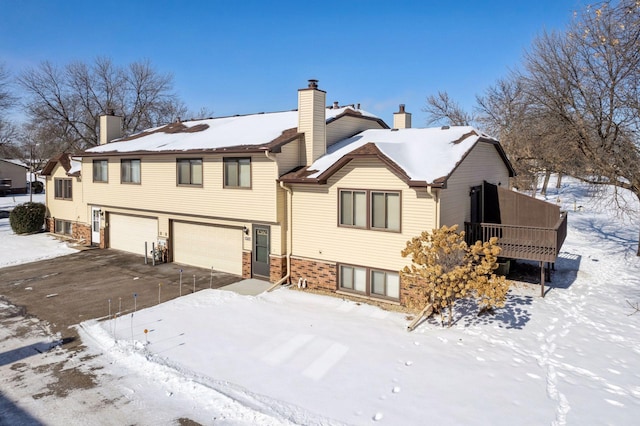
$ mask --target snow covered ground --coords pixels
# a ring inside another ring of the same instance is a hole
[[[73,253],[77,251],[49,235],[44,233],[27,236],[19,236],[12,233],[8,218],[0,219],[0,245],[1,249],[0,260],[0,267],[20,264],[64,255]],[[30,198],[29,194],[0,197],[0,211],[11,211],[16,205],[29,202]],[[45,194],[33,194],[33,202],[45,203]]]
[[[511,425],[516,424],[635,424],[640,414],[640,315],[627,304],[640,302],[640,259],[635,256],[639,223],[637,216],[630,223],[612,214],[611,204],[588,198],[589,188],[568,180],[560,190],[550,190],[547,198],[569,211],[569,232],[545,299],[539,297],[538,285],[519,284],[512,289],[506,307],[493,316],[462,315],[465,306],[458,306],[458,321],[450,328],[442,328],[437,321],[427,321],[409,334],[405,315],[354,302],[284,288],[255,298],[220,290],[206,290],[113,320],[83,322],[79,330],[92,358],[92,368],[101,370],[97,380],[118,376],[117,388],[109,388],[114,400],[125,398],[134,404],[119,406],[119,414],[138,424],[165,424],[181,415],[204,424],[377,424],[400,425],[445,424]],[[57,410],[48,416],[48,424],[78,423],[70,414],[78,403],[73,397],[57,401]],[[38,418],[33,400],[18,405]],[[628,200],[636,213],[640,208],[634,199]],[[3,248],[8,233],[0,231]],[[1,219],[0,230],[8,219]]]

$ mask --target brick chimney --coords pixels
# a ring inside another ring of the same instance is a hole
[[[405,105],[400,103],[399,107],[399,111],[393,114],[393,128],[400,129],[411,128],[411,113],[407,113],[405,110]]]
[[[122,131],[123,120],[122,117],[115,116],[114,111],[110,109],[106,114],[100,116],[100,123],[99,142],[101,146],[108,143],[123,136]]]
[[[318,80],[309,80],[308,88],[298,89],[298,131],[304,134],[304,165],[309,166],[317,159],[326,153],[326,113],[325,108],[326,96],[326,92],[318,89]]]

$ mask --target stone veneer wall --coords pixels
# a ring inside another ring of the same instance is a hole
[[[319,288],[332,291],[337,290],[337,285],[336,264],[319,261],[292,257],[291,260],[291,281],[295,286],[300,278],[307,279],[307,288]]]
[[[284,256],[270,256],[270,282],[274,283],[277,282],[285,276],[287,272],[286,257]]]
[[[91,228],[89,225],[78,223],[72,223],[72,238],[84,245],[91,245]]]
[[[248,251],[243,251],[242,256],[242,278],[246,279],[251,278],[251,271],[252,267],[251,263],[252,257],[252,252]]]

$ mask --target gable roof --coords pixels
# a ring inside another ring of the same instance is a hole
[[[337,143],[328,148],[327,154],[321,157],[310,166],[282,176],[281,180],[286,182],[309,183],[326,183],[327,179],[354,158],[377,158],[388,166],[393,172],[410,186],[428,186],[443,187],[450,175],[477,143],[488,143],[493,145],[508,169],[511,177],[515,174],[513,169],[498,141],[470,126],[445,126],[436,128],[382,129],[367,130]]]
[[[298,110],[216,118],[178,122],[147,130],[131,136],[119,139],[113,142],[88,149],[82,156],[96,156],[117,153],[163,153],[193,151],[221,151],[225,152],[244,151],[277,151],[284,144],[294,139],[300,135],[297,130],[298,122]],[[343,116],[356,116],[381,122],[383,126],[388,127],[381,119],[365,111],[349,106],[337,108],[326,108],[327,123],[336,120]]]
[[[58,162],[64,168],[67,175],[70,176],[80,176],[81,166],[81,162],[73,158],[67,153],[63,153],[51,159],[47,162],[42,170],[39,174],[42,176],[50,176]]]
[[[13,165],[22,167],[26,169],[30,168],[23,162],[19,160],[13,159],[4,159],[0,158],[0,161],[2,161]]]

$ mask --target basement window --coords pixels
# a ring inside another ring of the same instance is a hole
[[[72,235],[72,223],[69,221],[64,220],[56,219],[54,224],[55,228],[54,231],[56,234],[67,235]]]
[[[338,284],[339,290],[356,293],[361,295],[398,301],[400,297],[400,278],[398,273],[389,271],[348,265],[340,265],[339,270]]]

